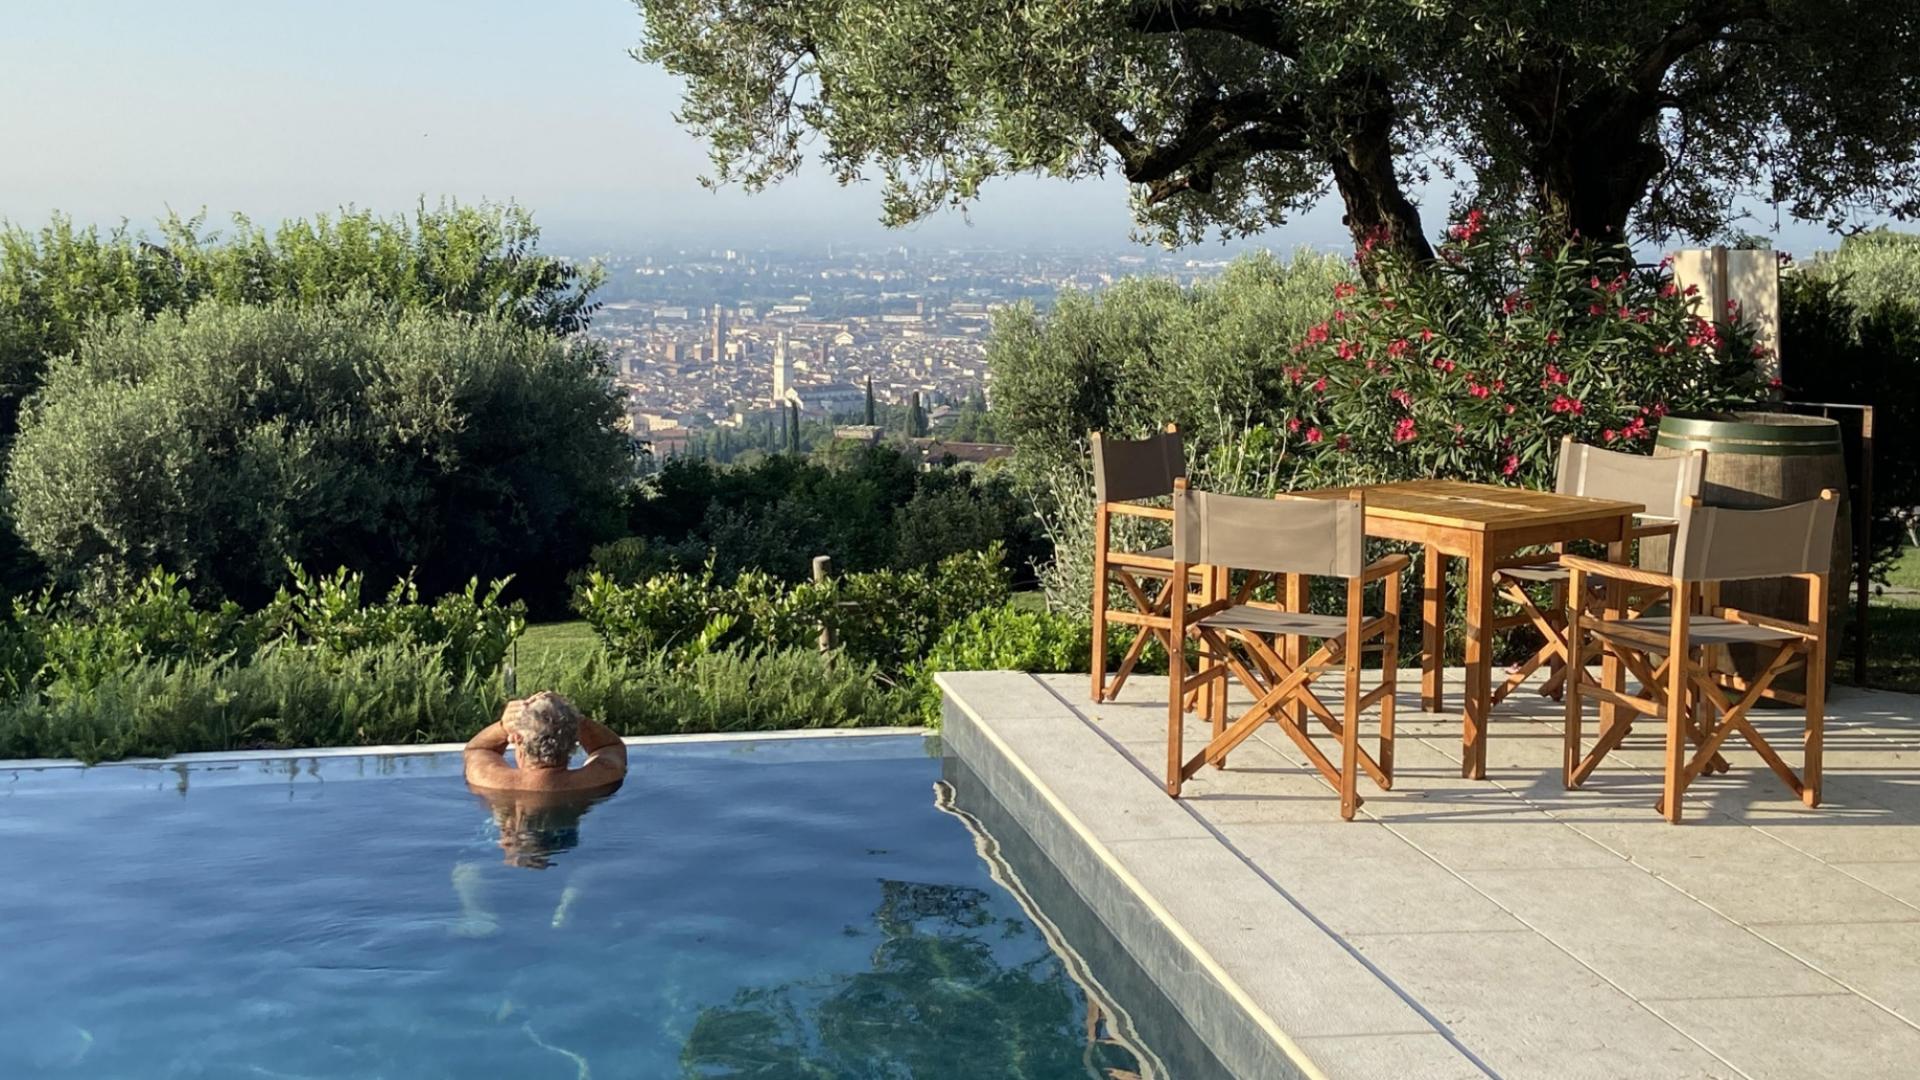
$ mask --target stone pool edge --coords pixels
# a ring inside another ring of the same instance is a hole
[[[225,762],[343,757],[403,756],[454,753],[463,749],[464,743],[447,743],[248,750],[189,752],[162,758],[142,757],[103,761],[90,765],[71,758],[0,759],[0,771],[91,768],[172,766]],[[889,726],[885,727],[792,729],[765,731],[694,733],[623,737],[623,744],[634,747],[713,742],[774,741],[810,738],[929,736],[939,734],[932,728]]]
[[[993,724],[1006,719],[1038,719],[1099,738],[1041,682],[1012,671],[937,673],[942,694],[943,752],[960,757],[1025,828],[1032,839],[1218,1058],[1235,1076],[1331,1080],[1314,1060],[1135,875],[1125,864],[1005,740]],[[1168,801],[1169,813],[1186,814]]]

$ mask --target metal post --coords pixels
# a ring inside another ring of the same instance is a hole
[[[831,556],[821,555],[812,558],[812,579],[816,584],[825,585],[829,578],[831,569]],[[835,644],[833,633],[830,624],[823,622],[820,629],[819,640],[819,648],[822,653],[831,651]]]

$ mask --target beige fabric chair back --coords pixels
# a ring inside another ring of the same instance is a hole
[[[1818,499],[1770,509],[1752,510],[1694,506],[1682,515],[1675,546],[1680,555],[1673,577],[1690,582],[1767,578],[1810,573],[1829,573],[1838,499],[1830,488]]]
[[[1363,504],[1359,501],[1282,497],[1269,499],[1222,495],[1190,490],[1174,494],[1174,558],[1180,562],[1255,571],[1350,578],[1360,575],[1364,568]]]
[[[1137,441],[1107,439],[1097,431],[1090,439],[1097,502],[1126,502],[1171,495],[1175,479],[1186,476],[1183,439],[1177,431],[1163,431]]]
[[[1570,436],[1562,440],[1556,487],[1557,493],[1640,503],[1645,507],[1644,517],[1672,521],[1680,519],[1686,499],[1698,497],[1703,483],[1705,451],[1693,451],[1674,457],[1655,457],[1611,451],[1575,442]]]

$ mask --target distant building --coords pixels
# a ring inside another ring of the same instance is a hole
[[[937,439],[912,439],[913,448],[919,452],[923,468],[939,467],[950,459],[957,463],[983,464],[1012,457],[1016,447],[1009,444],[956,442]]]
[[[881,426],[860,424],[862,425],[842,425],[834,428],[834,439],[864,443],[869,445],[876,444],[884,437],[885,431]]]
[[[786,332],[782,331],[778,333],[772,361],[772,402],[782,402],[787,400],[790,383],[790,372]]]
[[[725,356],[726,316],[723,308],[715,303],[712,312],[710,343],[710,355],[717,359]]]
[[[865,405],[865,388],[845,383],[828,383],[787,389],[784,400],[797,402],[803,412],[829,414]]]

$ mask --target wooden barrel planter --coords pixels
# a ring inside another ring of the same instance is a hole
[[[1832,419],[1783,413],[1738,412],[1708,416],[1667,416],[1660,422],[1654,456],[1674,455],[1697,449],[1708,452],[1701,500],[1707,505],[1751,509],[1770,508],[1816,498],[1824,488],[1836,489],[1842,502],[1836,521],[1829,591],[1827,673],[1831,681],[1844,619],[1852,549],[1847,477],[1839,424]],[[1806,617],[1805,585],[1791,580],[1728,582],[1722,589],[1722,602],[1736,608],[1798,620]],[[1736,670],[1744,677],[1754,677],[1764,656],[1758,647],[1746,646],[1729,649]],[[1644,546],[1643,557],[1653,565],[1667,566],[1666,541]],[[1804,690],[1803,672],[1794,672],[1775,681],[1783,690]]]

